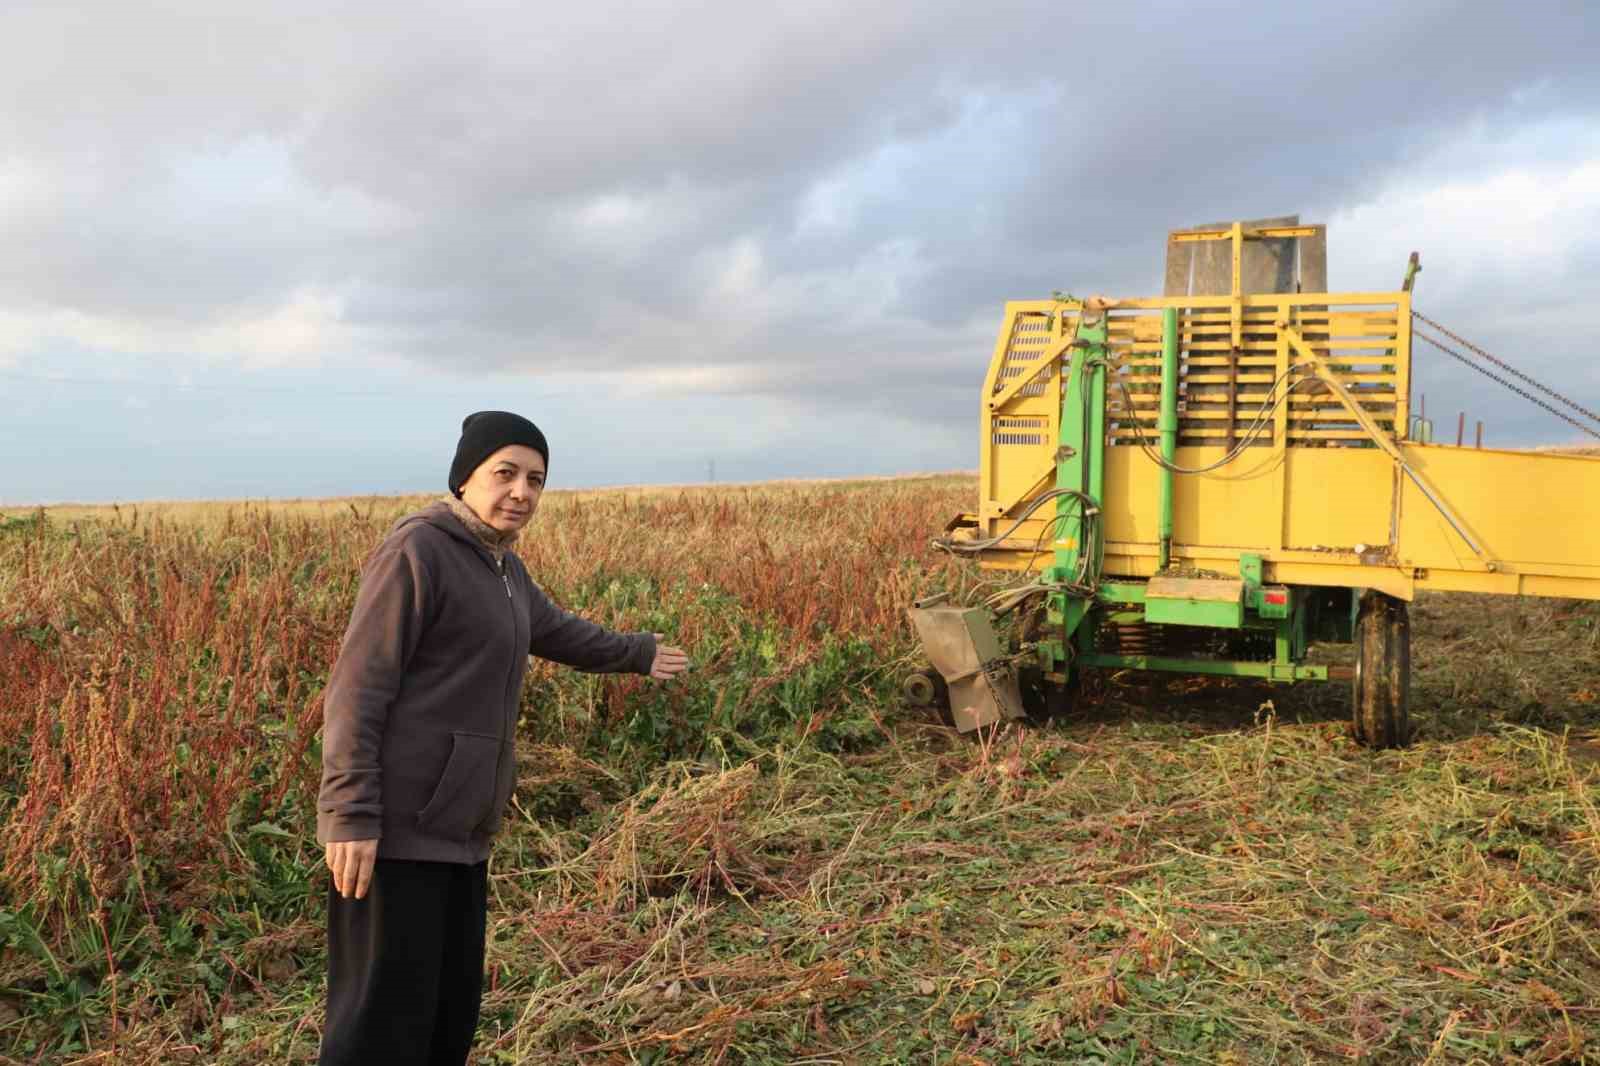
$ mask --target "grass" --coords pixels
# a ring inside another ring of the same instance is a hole
[[[534,574],[564,603],[612,626],[669,631],[692,651],[696,668],[674,688],[537,667],[527,680],[517,800],[492,862],[488,977],[476,1063],[1600,1062],[1600,830],[1600,610],[1590,603],[1433,595],[1413,605],[1415,745],[1375,755],[1348,739],[1344,690],[1126,674],[1099,678],[1068,720],[967,741],[898,706],[896,683],[916,657],[900,609],[935,588],[973,596],[978,575],[925,550],[927,536],[970,500],[971,479],[550,497],[523,552]],[[0,813],[6,841],[0,899],[0,1063],[311,1063],[321,1021],[322,897],[327,885],[311,832],[320,690],[347,615],[361,558],[409,500],[309,511],[218,507],[181,516],[17,517],[0,527]]]

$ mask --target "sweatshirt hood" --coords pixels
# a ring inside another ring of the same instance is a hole
[[[498,561],[499,556],[493,548],[466,526],[462,519],[455,514],[446,501],[436,501],[421,510],[400,518],[390,530],[391,534],[413,523],[427,524],[444,532],[453,538]],[[509,550],[509,542],[500,549],[501,555]]]

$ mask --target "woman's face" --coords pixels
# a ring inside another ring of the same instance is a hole
[[[481,520],[503,533],[521,530],[533,517],[544,487],[546,472],[545,462],[540,453],[525,445],[509,445],[493,453],[477,467],[461,488],[461,498]]]

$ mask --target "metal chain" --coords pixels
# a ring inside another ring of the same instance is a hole
[[[1473,369],[1481,373],[1592,437],[1600,441],[1600,433],[1507,380],[1464,356],[1423,332],[1414,328],[1413,334]]]
[[[1413,317],[1425,323],[1446,336],[1469,349],[1478,356],[1490,362],[1563,404],[1579,412],[1595,422],[1600,424],[1600,416],[1572,400],[1559,394],[1456,334],[1436,321],[1418,311],[1412,310]],[[1437,346],[1443,348],[1437,341],[1429,341]],[[1459,353],[1451,352],[1456,355],[1460,358]]]

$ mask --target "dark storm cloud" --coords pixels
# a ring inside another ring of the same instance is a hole
[[[969,418],[1001,301],[1063,289],[1140,293],[1156,288],[1164,230],[1196,221],[1297,211],[1318,222],[1370,200],[1398,176],[1426,182],[1443,146],[1470,135],[1483,149],[1434,181],[1494,172],[1500,139],[1538,122],[1596,116],[1599,91],[1587,5],[1390,4],[1310,5],[813,4],[786,14],[763,5],[217,4],[57,4],[11,7],[0,18],[0,88],[14,104],[0,132],[1,239],[0,304],[14,314],[105,320],[96,337],[154,322],[171,332],[272,315],[310,291],[333,302],[324,328],[330,349],[454,367],[618,371],[725,366],[724,388],[926,411],[951,425]]]

